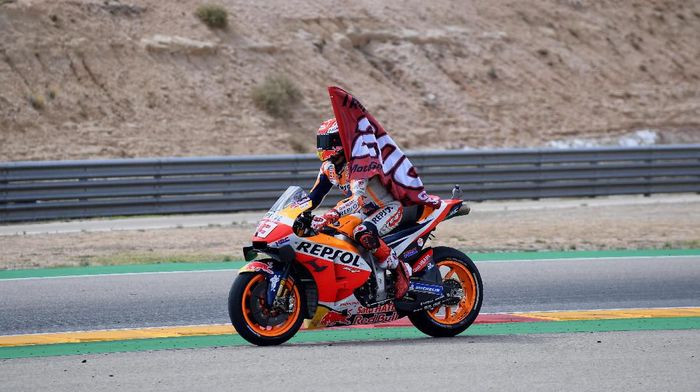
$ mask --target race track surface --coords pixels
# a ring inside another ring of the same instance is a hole
[[[623,311],[544,313],[526,322],[476,324],[455,339],[430,339],[411,327],[303,331],[282,347],[253,347],[229,332],[211,336],[53,344],[0,347],[0,359],[0,370],[0,390],[17,391],[51,390],[60,391],[161,390],[165,391],[278,389],[318,391],[339,390],[536,390],[540,391],[585,390],[651,390],[700,391],[700,260],[700,256],[658,256],[478,262],[484,283],[483,316],[504,317],[504,313],[564,310],[619,309]],[[0,275],[0,344],[11,335],[108,329],[227,324],[226,296],[236,270],[220,270],[63,277],[9,278]],[[587,314],[585,321],[551,321],[577,315]],[[632,308],[675,308],[652,310],[653,317]],[[605,319],[616,312],[618,319]]]
[[[237,272],[230,270],[222,271],[116,275],[15,280],[0,280],[0,335],[104,329],[228,323],[226,295]],[[505,262],[485,262],[477,264],[484,283],[484,302],[482,313],[559,310],[635,308],[700,306],[700,256],[662,257]]]

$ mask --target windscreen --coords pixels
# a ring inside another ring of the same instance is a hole
[[[278,212],[292,204],[298,205],[307,201],[308,201],[308,196],[306,192],[301,188],[297,186],[290,186],[278,199],[273,206],[269,209],[268,215]]]

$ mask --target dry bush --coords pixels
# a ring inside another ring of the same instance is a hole
[[[253,88],[252,95],[253,102],[257,108],[266,112],[274,117],[282,117],[288,115],[292,106],[302,98],[301,92],[294,82],[282,74],[274,76],[269,76],[259,85]]]
[[[46,104],[45,98],[41,94],[35,93],[33,94],[32,94],[27,98],[30,104],[34,109],[38,110],[42,110],[45,108]]]
[[[218,5],[210,4],[205,4],[198,7],[195,14],[199,19],[209,27],[213,29],[223,29],[227,27],[228,23],[228,14],[226,10],[222,7]]]

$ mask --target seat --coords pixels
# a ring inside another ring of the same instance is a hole
[[[390,244],[413,233],[422,228],[425,224],[417,224],[418,218],[422,215],[424,206],[420,205],[415,205],[411,206],[407,206],[403,208],[403,216],[398,226],[388,233],[382,236],[383,240],[388,244]]]

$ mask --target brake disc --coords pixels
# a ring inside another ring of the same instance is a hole
[[[271,309],[265,304],[266,284],[257,284],[251,291],[250,302],[251,316],[257,324],[265,327],[278,325],[284,322],[290,314],[278,309]]]

